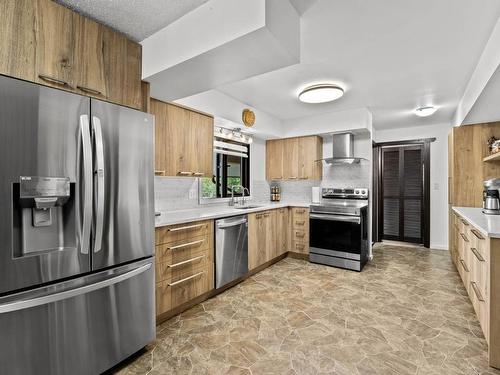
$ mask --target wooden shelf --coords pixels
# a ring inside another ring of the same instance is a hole
[[[496,161],[500,161],[500,152],[498,152],[496,153],[491,155],[484,158],[483,157],[483,162]]]

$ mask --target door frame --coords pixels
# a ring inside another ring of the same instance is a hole
[[[382,148],[410,146],[420,145],[423,149],[423,220],[422,224],[423,236],[423,244],[425,248],[430,248],[430,144],[436,140],[436,138],[424,138],[422,139],[407,140],[386,142],[373,143],[374,152],[373,175],[373,185],[376,192],[374,195],[376,204],[374,204],[373,217],[374,222],[377,229],[374,233],[374,242],[380,242],[383,237],[383,201],[382,170]]]

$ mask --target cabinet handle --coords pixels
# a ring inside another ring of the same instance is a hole
[[[264,217],[268,217],[271,215],[269,213],[265,213],[264,216]]]
[[[169,268],[173,268],[194,262],[201,259],[205,257],[205,255],[201,255],[203,256],[200,256],[186,260],[187,261],[184,261],[169,265],[166,266]]]
[[[289,179],[297,179],[297,177],[296,176],[293,176],[289,177]]]
[[[281,176],[277,177],[272,177],[271,180],[280,180],[284,178]]]
[[[463,219],[460,219],[461,221],[465,226],[469,226],[469,223]]]
[[[486,302],[485,301],[481,293],[480,292],[476,282],[471,282],[471,285],[478,300],[482,302]]]
[[[165,170],[156,170],[154,171],[155,175],[160,176],[164,176],[165,174]]]
[[[309,178],[308,176],[303,176],[305,177],[300,177],[300,179],[305,180]]]
[[[256,219],[261,219],[263,215],[261,214],[256,214],[255,218],[256,216]]]
[[[305,221],[296,221],[295,224],[299,226],[301,226],[305,225]]]
[[[477,238],[481,240],[484,240],[484,238],[477,230],[473,229],[471,229],[471,233]]]
[[[460,233],[461,236],[465,242],[469,242],[468,238],[462,233]]]
[[[297,232],[296,231],[295,236],[299,238],[303,238],[305,237],[305,233],[301,233]]]
[[[471,250],[476,257],[480,262],[484,262],[484,258],[481,255],[477,250],[476,248],[471,247]]]
[[[463,268],[466,272],[469,272],[469,270],[462,259],[460,259],[460,262]]]
[[[299,209],[301,210],[296,210],[295,212],[300,214],[305,213],[305,209]]]
[[[77,85],[77,89],[78,89],[84,92],[95,95],[102,95],[102,92],[98,90],[93,89],[86,87]]]
[[[39,74],[38,77],[43,80],[48,82],[57,84],[62,86],[71,87],[66,81],[43,74]]]
[[[168,287],[169,285],[170,287],[178,285],[193,279],[205,273],[204,272],[204,271],[198,273],[183,279],[177,281],[172,283],[168,283]]]
[[[206,224],[199,224],[197,225],[193,225],[181,227],[175,228],[169,228],[168,231],[171,232],[176,232],[185,230],[189,230],[199,228],[206,227]]]
[[[181,172],[177,173],[179,176],[192,176],[193,174],[193,172]]]
[[[195,241],[179,245],[168,247],[166,248],[169,250],[175,250],[184,249],[182,248],[193,246],[205,242],[205,240],[197,240],[199,241]]]
[[[204,173],[200,172],[195,172],[194,171],[193,176],[200,177],[204,176]]]
[[[296,249],[303,250],[305,247],[305,245],[296,244]]]

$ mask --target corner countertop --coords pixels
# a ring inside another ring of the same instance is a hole
[[[258,207],[247,209],[238,209],[225,205],[208,205],[204,207],[193,209],[160,212],[162,215],[155,217],[155,228],[165,226],[212,219],[241,215],[273,209],[288,207],[308,207],[312,204],[309,202],[279,202],[275,203],[267,202],[265,203],[256,203]],[[250,203],[252,206],[254,203]]]
[[[451,207],[455,212],[466,220],[484,235],[493,238],[500,238],[500,215],[487,215],[482,212],[482,208],[466,207]]]

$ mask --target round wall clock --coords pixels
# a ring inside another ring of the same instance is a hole
[[[245,126],[247,127],[251,127],[254,125],[255,121],[255,113],[249,109],[244,109],[242,113],[242,120]]]

